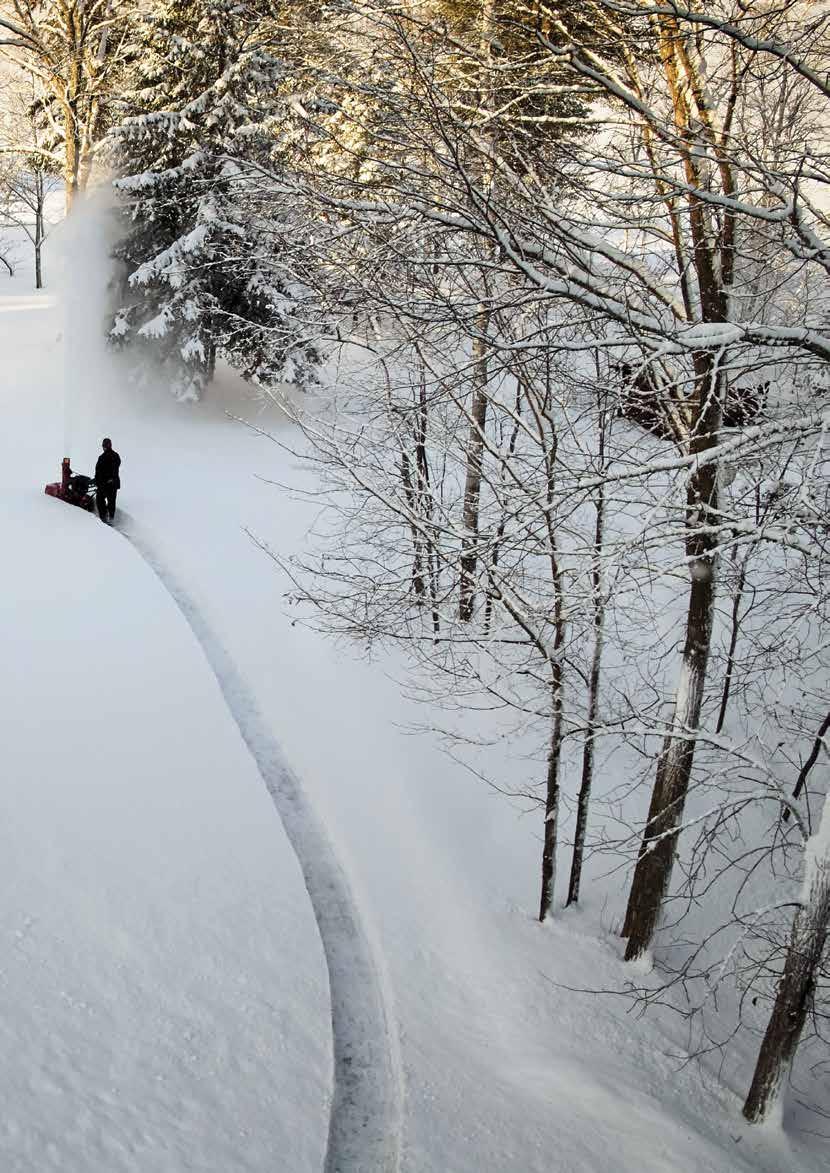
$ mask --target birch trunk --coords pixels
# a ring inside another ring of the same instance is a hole
[[[566,624],[564,606],[564,577],[560,560],[554,516],[558,451],[558,439],[550,411],[550,373],[548,367],[544,401],[541,407],[533,396],[529,401],[537,424],[540,440],[544,441],[549,427],[551,436],[545,446],[546,484],[544,519],[547,532],[548,557],[553,595],[554,640],[551,658],[551,736],[547,771],[540,907],[539,920],[544,922],[552,907],[555,882],[559,813],[561,756],[564,706],[564,655],[566,635]]]
[[[489,338],[491,322],[491,311],[488,303],[482,302],[478,308],[474,325],[475,334],[472,346],[472,371],[473,385],[470,409],[470,424],[466,456],[466,469],[463,508],[463,532],[461,548],[458,616],[461,621],[469,621],[474,613],[479,552],[479,522],[482,470],[488,402],[489,360]],[[496,34],[496,17],[495,0],[483,0],[480,14],[479,33],[480,68],[479,77],[479,100],[483,111],[494,108],[493,80],[491,66],[493,39]],[[492,162],[488,158],[480,166],[481,187],[488,198],[492,195],[494,176]],[[493,129],[489,127],[485,132],[494,147],[495,141]],[[481,280],[487,293],[487,278],[482,274]]]
[[[555,880],[559,814],[561,749],[562,737],[563,702],[561,659],[554,660],[551,687],[551,731],[546,782],[546,794],[539,921],[543,923],[552,909]],[[557,633],[557,643],[562,645]]]
[[[459,619],[466,622],[472,618],[475,603],[479,537],[479,521],[482,469],[488,401],[488,336],[490,324],[490,310],[485,306],[481,306],[476,321],[476,336],[473,343],[473,389],[470,413],[470,424],[466,455],[466,469],[463,508],[463,533],[460,566]]]

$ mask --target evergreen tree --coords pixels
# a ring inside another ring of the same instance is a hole
[[[143,19],[144,43],[128,102],[131,112],[110,136],[123,233],[114,251],[122,266],[121,298],[110,333],[114,343],[145,346],[170,369],[173,393],[182,398],[199,398],[213,374],[217,357],[222,357],[257,384],[313,381],[318,355],[299,314],[308,293],[290,272],[289,243],[301,231],[265,184],[256,165],[267,159],[273,146],[277,93],[285,68],[272,49],[271,24],[263,5],[232,0],[165,0]]]

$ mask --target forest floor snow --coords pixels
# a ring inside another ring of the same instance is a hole
[[[290,439],[289,427],[233,379],[220,380],[202,405],[175,404],[156,387],[138,393],[89,342],[98,327],[66,333],[65,310],[15,281],[0,286],[0,382],[5,440],[0,472],[4,548],[3,641],[0,891],[0,1036],[4,1045],[0,1164],[14,1173],[317,1171],[323,1166],[331,1089],[331,1007],[324,953],[298,859],[203,653],[172,599],[138,554],[149,552],[223,650],[325,829],[326,848],[342,869],[396,1040],[404,1088],[401,1169],[407,1173],[626,1173],[818,1170],[826,1165],[826,1142],[798,1127],[751,1129],[740,1121],[741,1086],[725,1086],[708,1066],[683,1062],[681,1041],[661,1020],[633,1016],[626,1001],[573,991],[619,987],[624,978],[617,939],[602,930],[605,892],[541,928],[534,922],[540,825],[444,756],[436,740],[400,731],[415,715],[394,686],[395,662],[368,662],[293,623],[280,572],[244,532],[247,527],[282,553],[302,548],[315,513],[278,486],[306,477],[284,450],[231,415]],[[106,433],[124,458],[121,505],[141,533],[140,552],[92,517],[43,496],[43,482],[56,479],[66,443],[78,471],[90,471]],[[75,370],[65,419],[63,370]]]

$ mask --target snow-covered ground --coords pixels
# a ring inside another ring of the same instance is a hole
[[[5,441],[0,473],[4,560],[2,743],[0,1035],[4,1044],[0,1168],[18,1171],[309,1171],[323,1168],[333,1085],[380,1115],[340,1143],[340,1173],[395,1168],[411,1173],[500,1173],[812,1170],[826,1167],[826,1144],[793,1115],[787,1128],[748,1129],[738,1115],[744,1084],[724,1086],[710,1069],[682,1063],[682,1031],[656,1019],[631,1016],[625,1002],[566,989],[618,987],[624,979],[617,941],[601,932],[603,894],[589,895],[584,911],[535,924],[539,816],[526,817],[444,756],[436,744],[400,732],[414,714],[392,684],[393,662],[367,663],[293,624],[278,570],[244,532],[247,527],[281,552],[300,548],[314,514],[277,486],[306,476],[276,444],[227,416],[241,416],[290,439],[286,425],[226,377],[200,406],[175,404],[160,387],[137,393],[95,346],[100,317],[79,268],[71,297],[32,296],[25,275],[0,284],[0,383]],[[104,434],[123,458],[123,533],[43,496],[42,483],[56,478],[66,442],[76,469],[90,472]],[[353,1089],[342,1080],[349,1066],[359,1068]]]
[[[0,1041],[5,1059],[1,1080],[0,1165],[5,1171],[210,1170],[319,1169],[325,1140],[330,1062],[327,985],[322,952],[297,862],[211,674],[172,600],[129,546],[80,511],[57,507],[31,479],[34,468],[51,478],[56,435],[48,419],[55,396],[35,355],[54,340],[54,312],[2,299],[3,355],[15,352],[14,378],[5,364],[1,381],[8,426],[0,470],[4,563],[0,637],[3,655],[0,816]]]

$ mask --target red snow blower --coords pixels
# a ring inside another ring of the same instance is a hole
[[[62,461],[60,482],[46,484],[45,493],[50,496],[55,497],[70,504],[90,512],[95,511],[95,481],[88,477],[80,474],[72,474],[69,457],[64,457]]]

